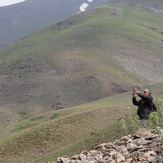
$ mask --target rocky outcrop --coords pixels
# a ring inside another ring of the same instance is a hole
[[[153,162],[162,163],[163,161],[163,142],[162,144],[163,136],[163,130],[160,131],[160,134],[157,134],[150,130],[140,129],[136,134],[132,135],[125,136],[118,140],[112,143],[104,143],[95,147],[95,149],[88,152],[89,151],[83,151],[78,155],[71,157],[64,156],[57,159],[58,160],[52,163],[122,163],[120,162],[127,163],[155,163]]]

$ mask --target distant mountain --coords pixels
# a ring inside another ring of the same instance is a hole
[[[80,7],[83,3],[87,3],[88,5],[87,9],[93,8],[94,7],[107,1],[108,0],[96,0],[92,1],[82,0],[69,0],[65,1],[55,0],[26,0],[26,1],[12,5],[3,7],[0,7],[0,49],[5,47],[32,33],[51,24],[63,19],[68,18],[68,17],[73,15],[80,11]]]

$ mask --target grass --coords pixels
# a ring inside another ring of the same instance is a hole
[[[38,163],[47,162],[51,162],[55,161],[59,157],[66,155],[70,157],[76,154],[78,154],[85,150],[89,150],[87,151],[94,149],[97,145],[108,142],[112,142],[115,141],[115,136],[117,140],[118,139],[123,136],[129,133],[133,133],[132,132],[126,131],[123,130],[120,124],[121,123],[115,123],[114,125],[108,126],[104,129],[99,131],[100,132],[92,133],[92,135],[85,138],[76,143],[73,144],[63,149],[57,151],[53,153],[54,152],[52,152],[47,155],[43,157],[38,157],[38,158],[34,160],[29,162],[30,163]]]
[[[54,113],[51,118],[52,119],[58,118],[60,115],[61,114],[55,113]]]
[[[44,118],[44,116],[37,116],[29,119],[31,120],[29,121],[37,121]]]
[[[32,123],[34,124],[27,124],[18,126],[10,132],[15,132],[20,131],[25,129],[30,128],[39,124],[35,123]]]
[[[135,113],[136,109],[131,103],[131,97],[130,92],[113,96],[103,99],[99,100],[83,105],[65,109],[54,111],[49,112],[37,117],[49,117],[45,122],[39,125],[29,128],[24,129],[20,132],[15,132],[11,135],[5,138],[0,140],[1,150],[0,148],[1,154],[8,159],[8,155],[17,159],[18,160],[22,161],[22,159],[27,161],[29,158],[30,152],[32,152],[36,159],[34,162],[45,161],[49,161],[53,160],[62,155],[66,154],[71,156],[85,149],[90,149],[99,143],[111,141],[132,131],[121,131],[122,127],[118,127],[116,123],[117,119],[125,117],[126,114],[131,114]],[[42,151],[44,156],[43,158],[37,157],[38,153]],[[159,93],[156,88],[152,90],[154,96]],[[52,116],[54,119],[50,120]],[[16,142],[13,145],[12,142]]]
[[[50,151],[55,151],[60,149],[60,150],[66,146],[71,145],[76,142],[76,143],[86,137],[101,130],[110,124],[112,124],[118,120],[122,115],[131,113],[134,111],[126,107],[122,108],[117,105],[112,98],[112,100],[106,99],[101,101],[97,101],[93,103],[83,105],[76,107],[60,110],[52,114],[56,116],[60,114],[60,117],[51,120],[36,126],[29,128],[24,129],[18,132],[15,132],[9,136],[5,138],[0,140],[0,154],[7,158],[8,156],[13,157],[21,161],[21,159],[28,160],[31,152],[36,156],[42,149],[46,154]],[[20,150],[22,154],[20,158]],[[20,125],[21,129],[25,126],[21,126]],[[124,97],[122,94],[122,98]],[[123,105],[119,103],[119,105]],[[11,142],[15,142],[14,144]],[[19,128],[16,129],[19,130]],[[111,105],[109,106],[106,105]]]
[[[20,115],[25,119],[29,119],[30,117],[31,116],[27,114],[29,113],[23,112],[18,112],[19,116]]]

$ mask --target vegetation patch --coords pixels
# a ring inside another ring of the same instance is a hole
[[[29,119],[30,117],[30,115],[28,113],[24,112],[20,112],[17,114],[21,115],[24,119]]]
[[[11,131],[11,132],[15,132],[29,128],[33,127],[38,125],[38,123],[33,123],[31,124],[26,124],[17,126],[16,128]]]
[[[51,119],[55,119],[59,117],[61,115],[58,113],[54,113],[51,118]]]
[[[29,119],[31,120],[29,121],[36,121],[44,118],[44,116],[37,116]]]

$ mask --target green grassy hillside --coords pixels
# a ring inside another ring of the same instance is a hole
[[[136,114],[137,107],[132,105],[131,100],[131,92],[127,92],[99,100],[86,104],[70,108],[59,110],[47,112],[32,118],[28,118],[27,120],[23,121],[16,125],[11,126],[0,130],[0,154],[3,161],[9,163],[11,159],[12,161],[10,162],[15,163],[19,162],[24,163],[28,162],[37,163],[42,163],[48,161],[54,161],[58,157],[66,154],[73,155],[85,149],[91,149],[99,143],[107,142],[112,141],[126,134],[122,127],[117,124],[118,120],[130,116],[128,115]],[[162,88],[162,83],[154,86],[156,87],[151,86],[152,91],[154,99],[163,98],[162,90],[158,88]]]
[[[163,68],[162,43],[163,37],[162,33],[163,29],[162,27],[163,17],[159,14],[147,11],[129,4],[129,6],[121,7],[122,4],[114,6],[112,1],[108,4],[89,11],[79,14],[50,26],[28,37],[0,52],[0,73],[1,83],[0,87],[1,91],[0,101],[3,108],[8,108],[13,111],[18,112],[28,112],[32,116],[37,114],[37,110],[33,108],[38,108],[38,113],[57,108],[56,103],[61,102],[63,107],[69,107],[89,102],[130,90],[136,85],[143,86],[160,82],[163,80]],[[159,11],[162,9],[159,1],[150,1],[149,5],[154,4],[160,8]],[[143,1],[135,3],[138,7],[144,4]]]
[[[7,131],[7,137],[5,134],[5,137],[0,139],[0,154],[4,162],[7,162],[12,159],[12,163],[17,162],[26,162],[35,158],[41,155],[45,155],[52,152],[56,153],[59,150],[63,150],[67,146],[71,145],[97,132],[114,123],[119,119],[126,115],[132,114],[135,109],[130,105],[127,104],[131,100],[127,98],[129,94],[125,94],[113,96],[109,98],[103,99],[98,101],[83,105],[56,111],[49,112],[44,114],[40,115],[45,122],[40,122],[39,118],[35,117],[35,118],[24,121],[17,125],[1,130],[1,134],[3,134]],[[26,125],[28,124],[28,128],[22,128]],[[117,98],[119,99],[117,103]]]
[[[62,117],[68,115],[69,115],[75,112],[80,112],[81,110],[83,111],[87,109],[90,109],[95,107],[100,108],[107,107],[109,108],[114,107],[119,108],[124,107],[135,108],[132,106],[131,99],[131,92],[127,92],[125,93],[119,94],[102,99],[94,102],[79,106],[66,109],[62,109],[53,111],[49,111],[42,114],[39,114],[33,117],[32,117],[28,114],[24,112],[20,112],[19,115],[21,118],[21,122],[20,122],[16,124],[10,122],[10,127],[7,127],[0,129],[0,138],[3,138],[10,134],[15,132],[25,130],[23,129],[29,128],[36,124],[38,125],[42,123],[48,122],[50,120]],[[161,99],[163,99],[163,83],[160,83],[156,85],[147,86],[148,89],[149,87],[152,91],[152,96],[154,99],[154,101],[156,101],[160,98]],[[5,121],[4,112],[6,112],[4,109],[3,112],[1,114],[1,120]],[[7,113],[11,116],[12,114],[12,119],[17,118],[18,120],[18,116],[16,113],[17,117],[15,115],[14,117],[12,113]],[[124,115],[126,114],[122,114],[122,117],[126,116]],[[143,88],[139,90],[143,91]],[[145,86],[144,89],[146,88]]]
[[[131,98],[131,92],[128,92],[116,95],[86,104],[69,108],[54,111],[50,111],[32,118],[30,117],[26,120],[6,128],[0,129],[0,154],[3,161],[9,163],[11,159],[13,163],[22,162],[20,163],[33,162],[37,162],[41,163],[47,161],[51,161],[62,155],[68,154],[72,155],[77,153],[84,149],[88,149],[92,148],[99,143],[112,141],[119,137],[123,136],[124,132],[121,127],[117,123],[119,119],[124,118],[132,114],[136,114],[137,107],[132,105]],[[156,101],[159,98],[163,98],[162,89],[163,84],[162,83],[150,87],[152,90],[152,95]]]

